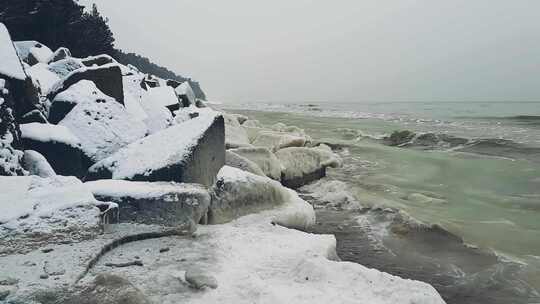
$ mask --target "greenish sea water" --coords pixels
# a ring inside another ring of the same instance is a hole
[[[339,151],[344,160],[344,167],[330,172],[330,178],[346,182],[349,190],[362,205],[394,207],[404,211],[416,219],[428,224],[438,224],[446,230],[462,238],[469,245],[495,252],[501,261],[509,260],[520,267],[503,278],[508,285],[516,284],[516,303],[539,303],[540,277],[540,103],[449,103],[323,104],[255,104],[225,105],[225,109],[245,114],[265,125],[271,125],[280,122],[302,128],[314,139],[344,147]],[[420,134],[434,134],[427,143],[390,146],[380,139],[396,130],[411,130]],[[442,134],[458,140],[452,143],[440,139]]]

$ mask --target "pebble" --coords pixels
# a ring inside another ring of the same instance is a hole
[[[164,247],[166,248],[162,248],[158,251],[161,253],[169,251],[171,249],[168,247]]]
[[[49,277],[49,275],[45,273],[43,274],[42,274],[38,277],[41,279],[48,279]]]
[[[55,249],[51,248],[46,248],[42,249],[43,254],[44,253],[48,253],[53,251]]]

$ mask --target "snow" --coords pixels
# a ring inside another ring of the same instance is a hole
[[[271,151],[266,148],[260,147],[256,147],[254,148],[245,148],[231,149],[231,151],[237,154],[250,160],[259,166],[259,168],[263,171],[265,175],[275,180],[281,180],[281,175],[282,167],[280,162],[277,158]]]
[[[22,65],[8,31],[4,24],[0,22],[0,63],[1,61],[0,70],[0,74],[19,80],[23,80],[27,77],[23,69]]]
[[[67,128],[63,126],[49,124],[33,123],[27,124],[21,124],[20,126],[21,134],[22,138],[26,138],[40,142],[57,142],[65,144],[76,148],[80,147],[80,140]]]
[[[33,47],[29,49],[29,51],[38,62],[43,63],[47,63],[49,59],[53,54],[52,50],[45,46],[46,45],[41,45],[41,47]]]
[[[210,126],[214,123],[216,116],[212,115],[207,115],[198,117],[151,135],[135,142],[121,149],[111,156],[101,161],[90,168],[90,171],[103,167],[109,167],[113,173],[112,179],[129,179],[144,172],[151,172],[154,170],[166,167],[172,164],[177,163],[186,158]],[[151,159],[147,159],[149,155],[153,155]]]
[[[226,224],[199,226],[195,236],[188,238],[173,237],[141,241],[125,245],[104,256],[90,275],[109,272],[125,277],[146,295],[152,302],[168,304],[177,303],[269,303],[316,304],[320,303],[421,304],[440,304],[445,303],[432,286],[421,282],[407,280],[353,263],[336,261],[336,241],[333,236],[313,234],[270,224],[280,208],[246,216]],[[185,279],[186,272],[193,272],[194,268],[217,279],[218,289],[192,290]],[[114,269],[103,265],[107,263],[122,261],[138,255],[145,266]],[[157,248],[169,247],[169,251],[157,254]]]
[[[363,207],[360,203],[351,193],[350,187],[345,182],[324,178],[311,184],[304,186],[300,189],[303,192],[307,192],[312,196],[317,199],[317,203],[326,207],[330,207],[345,210],[357,210]]]
[[[167,107],[172,105],[179,104],[178,98],[176,96],[175,92],[173,88],[168,86],[164,86],[162,87],[150,88],[144,97],[144,101],[143,102],[147,103],[151,103],[157,106]]]
[[[61,102],[75,105],[79,103],[88,102],[92,102],[98,99],[101,99],[107,101],[114,101],[114,99],[105,94],[101,92],[93,82],[88,80],[80,80],[61,93],[57,94],[53,100],[53,102]]]
[[[189,101],[190,105],[195,104],[196,100],[196,96],[191,87],[187,81],[186,81],[181,84],[175,89],[176,94],[179,96],[185,95]]]
[[[262,170],[261,170],[257,164],[244,157],[241,156],[235,153],[230,150],[227,150],[225,154],[226,159],[225,160],[225,164],[229,166],[237,168],[260,176],[266,176]]]
[[[68,89],[70,97],[71,96],[80,94],[81,98],[77,98],[78,103],[65,117],[58,125],[66,127],[77,137],[80,139],[82,149],[86,155],[96,162],[109,156],[123,147],[147,135],[149,131],[143,122],[127,113],[123,106],[97,89],[90,81],[91,86],[87,88],[87,82],[71,91],[71,88],[82,82],[81,81]],[[85,92],[79,89],[87,89],[91,88],[93,90]]]
[[[74,71],[84,67],[80,59],[70,57],[70,58],[63,59],[52,63],[48,65],[48,69],[52,72],[56,74],[61,78],[64,78]]]
[[[46,95],[48,92],[60,79],[56,73],[52,72],[48,69],[48,65],[40,62],[40,63],[34,65],[27,70],[28,75],[34,80],[38,82],[41,89],[42,95]]]
[[[77,178],[71,177],[56,176],[47,178],[42,178],[34,176],[4,177],[0,176],[0,201],[2,205],[2,212],[0,215],[0,223],[8,223],[22,217],[35,218],[46,217],[50,216],[55,211],[78,206],[89,205],[94,205],[98,203],[93,196]]]
[[[208,191],[200,185],[183,183],[167,182],[142,182],[118,180],[98,180],[84,183],[85,187],[96,196],[116,197],[120,198],[125,197],[129,197],[135,199],[151,199],[167,195],[171,195],[175,193],[183,193],[190,192],[195,194],[208,195]]]
[[[31,150],[25,150],[24,152],[23,161],[25,169],[28,170],[30,175],[35,175],[46,178],[47,177],[51,177],[56,175],[55,171],[50,165],[44,156],[38,152]]]
[[[143,108],[141,104],[145,92],[140,85],[142,80],[144,76],[140,74],[135,75],[127,76],[122,77],[123,81],[124,99],[124,103],[127,111],[132,115],[142,120],[148,119],[148,116]]]

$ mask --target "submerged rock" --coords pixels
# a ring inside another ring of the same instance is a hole
[[[193,183],[198,183],[209,186],[214,183],[216,174],[225,162],[224,127],[222,116],[209,114],[200,116],[136,141],[97,163],[89,169],[86,180],[109,179],[119,179],[139,181],[169,181]]]
[[[258,165],[265,175],[275,180],[281,180],[281,175],[282,167],[280,162],[276,156],[269,149],[262,147],[257,147],[253,148],[242,148],[234,149],[230,150],[230,151],[248,159]]]
[[[404,131],[394,131],[390,136],[383,139],[386,144],[392,146],[398,146],[409,142],[414,138],[416,134],[413,132],[406,130],[402,130]]]
[[[120,222],[130,222],[146,224],[155,224],[167,226],[193,226],[199,223],[206,215],[211,200],[210,195],[204,187],[194,184],[183,184],[160,182],[137,182],[117,180],[100,180],[85,183],[86,188],[100,201],[110,201],[118,204]]]

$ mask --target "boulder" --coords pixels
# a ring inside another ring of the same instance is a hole
[[[81,62],[81,60],[76,58],[69,57],[69,58],[62,59],[49,64],[48,67],[49,70],[57,75],[59,76],[57,77],[63,78],[67,77],[70,73],[76,70],[83,68],[84,66]]]
[[[247,147],[251,146],[246,130],[240,125],[237,119],[233,116],[228,114],[224,114],[225,125],[226,147],[227,149],[243,147]]]
[[[144,90],[141,86],[142,77],[139,73],[135,75],[125,76],[123,78],[124,100],[124,105],[128,113],[139,119],[144,120],[148,118],[146,111],[142,107],[143,98],[146,94],[146,90]],[[167,118],[171,118],[168,115]]]
[[[23,153],[21,150],[22,145],[18,123],[14,116],[16,103],[10,90],[10,82],[5,79],[0,78],[0,100],[2,101],[0,104],[0,175],[6,175],[10,176],[17,175],[24,175],[25,172],[21,165],[21,161]]]
[[[192,288],[199,289],[210,288],[215,289],[219,286],[216,278],[212,276],[205,273],[199,269],[193,269],[193,268],[186,271],[185,276],[185,280],[189,283]]]
[[[224,223],[245,215],[258,212],[262,210],[271,209],[285,202],[288,198],[288,193],[280,183],[267,177],[256,175],[233,167],[225,166],[220,170],[217,181],[212,192],[212,203],[208,215],[208,222],[211,224],[217,224]]]
[[[49,58],[52,56],[53,52],[46,46],[36,41],[18,41],[14,43],[20,58],[25,62],[31,66],[40,62],[47,63]]]
[[[327,167],[337,167],[341,166],[341,159],[332,152],[322,148],[291,147],[279,150],[275,154],[279,160],[283,168],[281,179],[283,185],[292,188],[296,188],[300,187],[325,176]]]
[[[79,103],[109,101],[114,99],[101,92],[92,81],[86,80],[82,80],[72,85],[66,90],[56,95],[51,104],[49,111],[49,115],[48,119],[50,123],[57,124]]]
[[[81,59],[81,63],[86,67],[101,66],[113,63],[117,63],[116,62],[111,56],[104,54],[101,55],[93,56],[86,57],[88,58]]]
[[[257,136],[252,143],[255,146],[266,147],[275,152],[277,150],[289,147],[302,147],[306,144],[307,138],[300,136],[291,135],[287,133],[267,131],[263,131],[259,132]]]
[[[8,31],[4,24],[0,23],[0,56],[1,60],[0,71],[0,78],[9,79],[14,79],[22,81],[26,78],[26,75]]]
[[[61,81],[56,84],[49,92],[47,96],[51,100],[74,84],[82,80],[89,80],[95,83],[96,86],[104,93],[109,96],[114,98],[118,102],[123,105],[124,101],[122,74],[120,67],[114,64],[99,66],[95,67],[81,68],[74,71]]]
[[[90,91],[86,91],[86,94],[82,94],[78,102],[74,107],[58,124],[67,128],[80,140],[81,148],[86,157],[93,164],[111,155],[120,149],[135,141],[144,137],[149,133],[145,123],[129,114],[122,105],[118,103],[112,98],[105,95],[93,86]],[[68,89],[65,93],[70,93],[69,95],[78,95]],[[53,105],[58,103],[56,98]]]
[[[152,106],[158,106],[166,108],[172,113],[180,108],[180,104],[178,99],[173,88],[169,86],[162,86],[164,87],[149,88],[145,94],[143,102],[146,103],[152,103]]]
[[[32,123],[20,125],[22,142],[25,148],[29,150],[35,150],[44,156],[57,174],[62,175],[71,175],[81,177],[85,175],[88,161],[84,159],[81,147],[80,140],[64,126],[60,126],[48,124]]]
[[[47,64],[51,64],[51,63],[71,57],[71,53],[70,50],[64,47],[60,47],[53,53],[49,59],[48,58]]]
[[[181,82],[174,80],[169,79],[167,80],[166,81],[166,85],[172,87],[174,89],[175,89],[179,86],[180,86],[182,82]]]
[[[242,148],[234,149],[230,150],[230,151],[243,157],[255,163],[263,172],[267,176],[275,180],[281,180],[281,173],[282,169],[281,164],[278,158],[269,149],[262,147],[249,147],[247,148]]]
[[[195,105],[196,101],[196,98],[195,94],[188,81],[185,81],[179,85],[175,88],[175,91],[177,95],[183,106],[184,107],[188,107],[191,105]]]
[[[240,114],[228,114],[236,118],[240,125],[241,123],[241,125],[248,120],[248,117],[244,115]]]
[[[153,303],[138,289],[127,279],[119,275],[107,273],[100,273],[95,278],[93,282],[84,287],[79,291],[75,293],[62,294],[60,293],[55,296],[48,296],[46,297],[53,300],[49,303],[90,304],[149,304]]]
[[[384,138],[383,140],[387,145],[394,146],[399,146],[407,143],[411,141],[416,135],[415,133],[408,130],[404,130],[402,131],[395,131],[389,136]]]
[[[193,227],[200,222],[206,220],[206,216],[211,199],[208,190],[200,185],[194,184],[163,182],[140,182],[117,180],[100,180],[85,183],[85,185],[99,201],[109,201],[118,204],[119,210],[119,218],[120,222],[130,222],[146,224],[154,224],[168,226],[182,226]]]
[[[261,128],[262,128],[262,126],[258,120],[252,120],[248,119],[242,123],[242,126],[246,127]]]
[[[29,77],[33,80],[37,87],[39,87],[42,94],[46,95],[53,86],[60,80],[59,76],[55,73],[49,70],[47,65],[44,63],[37,63],[31,67],[26,70]]]
[[[54,170],[50,165],[47,160],[43,155],[36,151],[30,150],[25,150],[23,158],[23,166],[25,170],[27,170],[30,175],[36,175],[45,178],[55,176],[56,174]]]
[[[253,162],[246,158],[235,153],[230,150],[227,150],[225,156],[225,165],[239,169],[261,176],[266,176],[256,163]]]
[[[109,157],[97,163],[89,169],[86,180],[109,179],[118,179],[140,181],[168,181],[198,183],[209,186],[214,183],[217,172],[223,165],[225,161],[224,134],[224,125],[222,116],[209,114],[200,116],[156,133],[135,142],[121,149]]]

